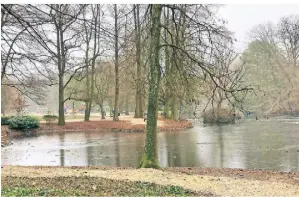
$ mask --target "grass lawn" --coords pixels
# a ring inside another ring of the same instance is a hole
[[[95,177],[81,176],[80,178],[76,177],[58,177],[48,178],[40,177],[36,178],[16,177],[2,177],[2,186],[1,195],[4,196],[121,196],[125,195],[134,196],[192,196],[202,195],[202,194],[176,186],[163,186],[152,183],[138,182],[129,182]]]

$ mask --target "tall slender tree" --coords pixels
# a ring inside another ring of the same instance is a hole
[[[114,41],[115,47],[114,45],[115,55],[115,77],[115,93],[114,108],[113,121],[118,121],[119,119],[118,115],[119,111],[119,25],[118,23],[119,11],[117,7],[117,4],[115,4],[114,7]]]
[[[87,98],[85,101],[85,112],[84,121],[89,121],[90,117],[94,94],[95,84],[95,65],[97,60],[104,50],[100,48],[101,28],[101,5],[90,5],[84,9],[83,15],[85,20],[84,21],[84,34],[86,46],[85,51],[85,61],[86,69],[85,67],[86,74],[85,72],[86,82],[86,94]],[[87,20],[86,15],[91,14],[90,20]]]
[[[136,79],[136,101],[135,114],[135,118],[142,118],[143,116],[142,96],[142,83],[141,79],[142,75],[141,54],[141,33],[140,14],[140,5],[136,4],[136,6],[134,3],[133,8],[134,19],[135,31],[135,35],[136,55],[136,64],[137,68]]]

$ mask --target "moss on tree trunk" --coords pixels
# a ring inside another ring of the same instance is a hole
[[[160,168],[157,159],[157,122],[158,102],[158,98],[160,81],[161,75],[159,63],[159,57],[160,35],[161,27],[160,22],[162,7],[161,5],[152,5],[151,22],[151,33],[150,56],[150,66],[149,85],[149,89],[147,117],[146,134],[146,139],[144,151],[140,165],[140,167],[145,168]]]

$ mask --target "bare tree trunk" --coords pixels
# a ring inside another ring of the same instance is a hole
[[[176,121],[179,120],[179,104],[178,97],[176,96],[174,96],[172,100],[172,119]]]
[[[170,81],[169,73],[170,75],[170,66],[171,68],[170,61],[170,50],[168,46],[166,46],[165,49],[165,73],[166,77],[165,88],[165,99],[164,110],[165,118],[167,119],[171,119],[171,113],[170,109],[171,99],[170,84],[169,79]],[[167,12],[165,20],[165,26],[168,27],[169,23],[169,10],[167,10]],[[164,31],[164,35],[167,42],[169,40],[169,36],[167,31],[165,29]]]
[[[125,115],[129,115],[129,95],[127,92],[125,100]]]
[[[62,126],[65,125],[64,107],[64,89],[63,85],[64,87],[63,80],[63,75],[60,75],[59,78],[59,114],[58,125]]]
[[[145,85],[145,81],[143,78],[142,82],[143,86],[142,84],[142,91],[141,89],[142,94],[141,99],[141,104],[143,109],[146,109],[146,90]]]
[[[164,107],[164,112],[166,120],[167,119],[171,119],[171,114],[170,105],[170,101],[171,101],[169,97],[167,95],[165,99],[166,99],[166,101]]]
[[[72,113],[74,119],[75,117],[75,112],[76,114],[75,109],[75,101],[73,101],[72,106]]]
[[[141,61],[141,43],[140,39],[141,35],[140,26],[139,9],[139,5],[137,4],[138,5],[134,5],[133,13],[134,13],[135,32],[136,53],[137,74],[136,87],[136,99],[135,116],[133,117],[138,118],[142,118],[143,116],[142,96],[142,91],[141,72],[141,66],[142,68]]]
[[[6,100],[6,89],[7,88],[3,87],[1,89],[1,113],[4,117],[6,113],[7,98]]]
[[[94,82],[95,78],[94,80],[95,67],[95,63],[93,63],[92,66],[91,82],[90,95],[90,99],[88,107],[89,111],[88,112],[88,121],[89,121],[91,113],[92,104],[94,95]]]
[[[113,98],[111,97],[108,98],[109,110],[109,114],[111,117],[115,115],[112,113],[113,105]]]
[[[90,80],[88,74],[89,76],[89,68],[88,63],[89,65],[88,50],[89,50],[87,47],[86,54],[86,67],[87,65],[86,70],[86,83],[87,97],[88,101],[85,101],[85,106],[84,121],[89,121],[90,115],[90,110],[89,106],[90,100],[91,99],[90,96]]]
[[[172,94],[172,113],[171,115],[173,120],[178,121],[179,119],[179,109],[180,99],[179,101],[180,94],[180,90],[182,87],[179,81],[179,68],[177,67],[182,67],[184,63],[182,57],[173,51],[172,56],[172,64],[171,71],[172,85],[174,85],[173,91]],[[179,29],[177,36],[175,38],[175,42],[176,46],[179,46],[183,48],[184,39],[185,23],[185,17],[184,15],[180,15],[179,21],[177,25],[178,27],[174,27],[171,29],[175,30],[175,28]],[[180,5],[180,6],[184,13],[186,8],[185,5]]]
[[[85,63],[87,67],[86,68],[86,90],[87,90],[86,92],[88,101],[85,101],[85,107],[84,116],[84,120],[85,122],[89,121],[90,113],[89,105],[90,95],[90,82],[88,74],[89,76],[89,41],[87,41],[87,46],[85,58]]]
[[[217,103],[216,108],[216,117],[214,117],[218,120],[219,120],[221,111],[222,102],[221,98]]]
[[[91,83],[90,85],[89,77],[89,73],[87,73],[87,86],[88,98],[89,100],[86,106],[87,110],[85,114],[85,121],[89,121],[90,117],[93,99],[94,95],[95,79],[95,67],[96,59],[98,55],[99,51],[99,38],[98,34],[99,34],[98,30],[99,30],[98,26],[100,23],[99,15],[100,11],[100,9],[99,5],[94,5],[97,7],[94,9],[92,9],[94,22],[93,42],[94,46],[93,47],[93,51],[91,65],[91,76],[90,81],[91,79]],[[87,54],[86,58],[87,60],[86,65],[88,66],[89,64],[88,49],[89,51],[89,44],[88,42],[87,50]],[[90,39],[92,35],[93,34],[90,34]],[[87,66],[87,71],[89,71],[89,70]]]
[[[89,102],[85,102],[85,106],[84,117],[84,121],[87,122],[89,121],[90,115]]]
[[[153,4],[155,5],[151,5],[151,33],[150,56],[150,66],[149,85],[149,89],[147,117],[146,134],[146,138],[144,151],[142,159],[139,167],[146,168],[160,168],[158,164],[157,155],[157,122],[158,102],[158,98],[160,81],[161,75],[159,61],[160,42],[161,26],[160,22],[162,9],[162,5]]]
[[[64,52],[63,33],[61,23],[61,17],[58,17],[58,23],[55,22],[57,38],[57,57],[58,61],[59,79],[59,106],[58,115],[59,113],[58,125],[63,126],[65,125],[64,103],[64,77],[65,65]]]
[[[143,109],[146,110],[146,87],[145,83],[146,85],[147,71],[147,67],[145,62],[143,60],[142,63],[142,70],[141,74],[142,78],[141,80],[142,86],[141,86],[142,88],[141,93],[142,91],[141,100],[141,104]]]
[[[101,119],[105,119],[105,111],[103,105],[103,101],[100,102],[102,103],[98,106],[100,106],[101,114]]]
[[[114,112],[113,121],[118,121],[119,119],[118,115],[119,107],[119,62],[118,51],[119,53],[118,44],[118,13],[117,6],[115,3],[114,7],[115,19],[115,95]]]

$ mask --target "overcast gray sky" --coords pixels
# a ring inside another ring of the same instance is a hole
[[[222,17],[228,21],[228,26],[231,31],[235,32],[235,36],[238,40],[237,49],[242,51],[247,47],[248,37],[247,33],[256,25],[270,21],[274,23],[277,23],[281,17],[291,15],[293,14],[298,15],[299,13],[299,4],[288,5],[278,4],[247,4],[249,5],[243,4],[229,4],[220,9],[219,13]]]

